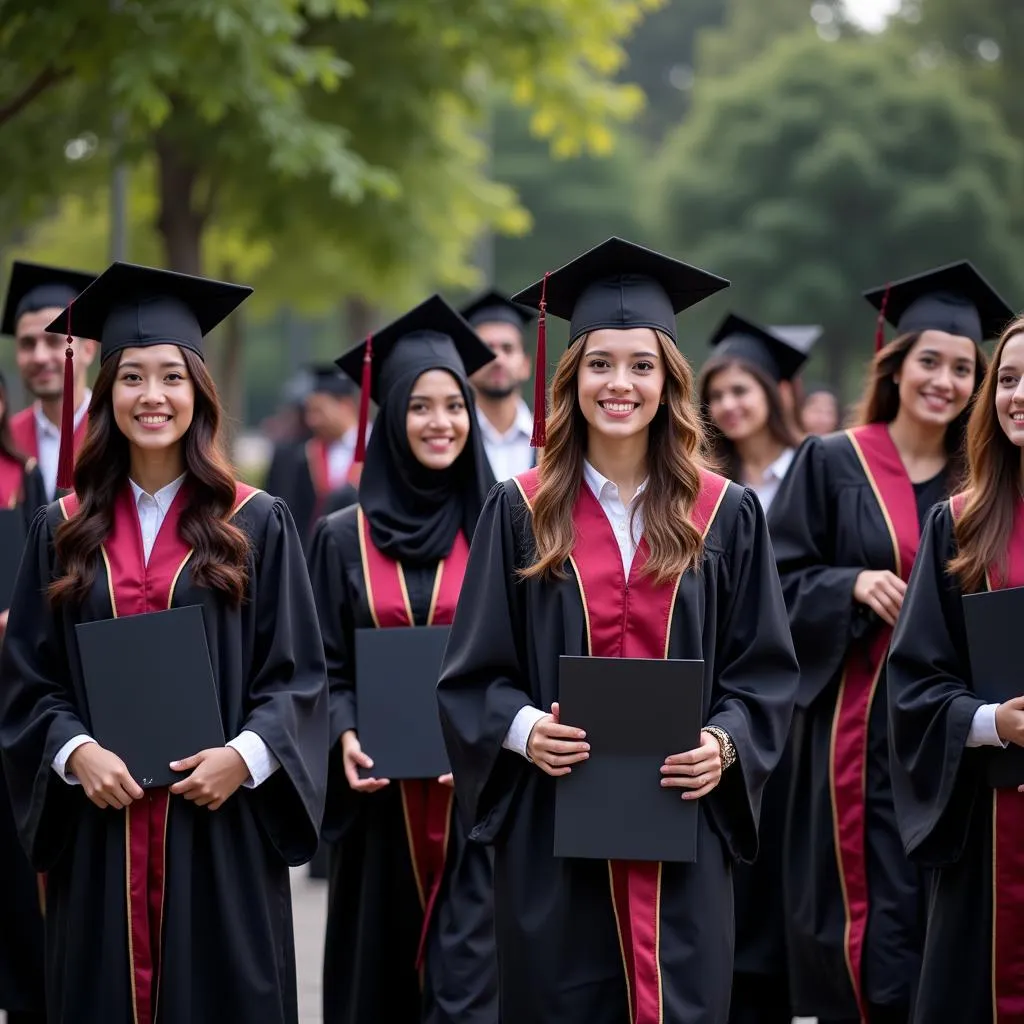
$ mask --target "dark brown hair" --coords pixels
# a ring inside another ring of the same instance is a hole
[[[865,425],[871,423],[891,423],[896,417],[900,409],[899,386],[894,379],[924,332],[916,331],[899,336],[876,353],[869,367],[864,393],[854,415],[854,425]],[[979,347],[975,346],[976,359],[972,397],[958,416],[946,426],[945,449],[949,460],[947,473],[951,489],[958,487],[966,474],[966,459],[965,442],[967,427],[974,401],[985,377],[988,361]]]
[[[195,391],[193,419],[181,440],[190,496],[179,522],[179,535],[194,551],[189,567],[192,581],[223,593],[233,606],[241,603],[247,582],[248,537],[228,520],[236,502],[235,478],[219,442],[221,407],[216,387],[202,359],[187,349],[180,350]],[[79,512],[58,526],[55,535],[55,553],[66,574],[51,583],[48,594],[54,605],[85,600],[97,572],[98,553],[112,526],[114,502],[127,482],[130,462],[129,441],[116,425],[111,398],[120,360],[113,357],[101,365],[90,404],[87,435],[76,461],[74,483],[79,502]]]
[[[28,460],[27,456],[15,447],[10,429],[10,413],[8,401],[8,394],[5,376],[0,371],[0,405],[2,409],[0,413],[0,456],[4,456],[19,463],[24,467]]]
[[[666,366],[663,403],[649,426],[648,484],[634,505],[634,514],[641,510],[650,554],[642,572],[660,583],[670,582],[700,561],[704,539],[689,518],[701,489],[700,471],[704,466],[704,434],[692,401],[693,377],[690,367],[668,335],[654,330]],[[547,444],[539,464],[540,485],[533,502],[533,528],[538,556],[535,563],[520,573],[524,577],[565,578],[564,565],[572,553],[576,539],[572,513],[583,478],[583,466],[587,444],[587,425],[577,397],[577,373],[585,353],[588,335],[583,335],[570,346],[557,365],[551,388],[550,413],[547,424]]]
[[[753,363],[737,356],[724,353],[711,357],[702,368],[698,383],[699,400],[711,457],[722,473],[731,480],[739,482],[742,474],[742,463],[735,443],[728,439],[715,423],[710,413],[709,394],[713,378],[728,369],[735,367],[751,375],[764,392],[768,407],[768,418],[765,427],[776,442],[784,448],[794,448],[801,442],[787,418],[776,383],[765,371]]]
[[[1021,449],[1012,443],[1000,425],[995,406],[1001,356],[1006,344],[1014,337],[1024,332],[1024,317],[1019,317],[1005,330],[997,346],[970,419],[967,436],[967,457],[969,469],[964,507],[954,526],[959,553],[949,563],[949,571],[959,576],[964,591],[976,591],[984,588],[987,570],[994,566],[1005,571],[1008,545],[1013,526],[1016,502],[1020,501]]]

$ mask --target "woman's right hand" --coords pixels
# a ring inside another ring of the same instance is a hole
[[[344,768],[346,778],[352,790],[356,792],[367,793],[376,792],[389,784],[389,779],[361,778],[358,773],[359,768],[373,768],[373,761],[362,749],[357,734],[355,730],[348,730],[342,734],[341,743]]]
[[[583,730],[560,724],[559,703],[553,703],[550,714],[538,719],[531,731],[526,747],[528,757],[549,775],[556,777],[570,773],[572,765],[586,760],[589,756],[590,745],[584,741],[586,735]]]
[[[873,610],[890,626],[895,626],[907,588],[906,583],[898,576],[887,570],[865,570],[858,575],[855,582],[853,594],[855,600]]]
[[[122,809],[144,796],[144,792],[131,776],[124,762],[113,752],[102,747],[93,740],[76,748],[69,757],[66,766],[66,771],[80,782],[87,797],[96,807]]]

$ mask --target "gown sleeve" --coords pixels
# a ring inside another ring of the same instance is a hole
[[[51,867],[73,835],[84,797],[80,788],[67,785],[52,769],[53,758],[64,744],[77,735],[89,732],[81,721],[72,688],[63,631],[64,611],[52,609],[45,592],[54,575],[54,562],[51,511],[39,508],[31,524],[13,596],[8,625],[0,655],[0,746],[11,805],[20,839],[35,870],[44,872]]]
[[[354,634],[353,597],[348,591],[343,553],[338,541],[333,516],[329,522],[325,517],[318,522],[310,544],[309,571],[319,620],[327,669],[329,718],[328,795],[323,824],[323,835],[332,842],[340,839],[357,808],[359,796],[352,791],[345,776],[340,743],[341,735],[351,729],[357,729],[357,710],[352,646]]]
[[[256,580],[249,586],[255,602],[255,644],[248,687],[247,716],[242,728],[258,733],[282,766],[250,796],[277,852],[288,864],[301,864],[316,852],[325,799],[328,740],[328,710],[324,655],[313,596],[299,538],[289,512],[281,500],[275,498],[268,514],[264,537],[259,540],[255,568]]]
[[[457,801],[473,839],[492,843],[500,831],[520,785],[531,767],[524,757],[501,746],[515,715],[525,706],[535,703],[527,692],[525,641],[526,627],[525,584],[517,579],[516,538],[508,489],[516,486],[507,482],[493,488],[483,508],[474,533],[468,564],[441,671],[438,694],[441,724],[455,782]]]
[[[732,538],[723,555],[719,578],[719,615],[715,654],[715,678],[708,724],[722,727],[734,742],[738,759],[723,775],[720,785],[706,797],[706,810],[734,859],[751,863],[757,854],[757,834],[762,790],[782,754],[789,730],[799,679],[799,669],[792,645],[787,615],[764,514],[754,493],[746,489],[741,499]]]
[[[984,702],[972,693],[965,627],[958,582],[944,568],[955,552],[952,515],[947,501],[930,512],[892,641],[886,675],[887,682],[891,776],[896,816],[906,851],[915,861],[930,866],[947,865],[958,860],[968,837],[975,795],[983,780],[983,751],[965,748],[974,714]]]
[[[23,497],[21,507],[24,517],[26,528],[30,527],[33,520],[38,511],[47,505],[44,482],[39,468],[34,459],[25,468],[23,479]]]
[[[773,548],[789,618],[794,646],[802,670],[798,703],[806,708],[839,672],[852,640],[860,638],[869,629],[871,618],[859,612],[853,597],[854,584],[863,567],[837,565],[836,523],[834,490],[830,483],[826,448],[822,438],[810,437],[802,445],[773,502],[768,517]]]

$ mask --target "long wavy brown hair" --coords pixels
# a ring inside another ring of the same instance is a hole
[[[637,499],[632,514],[642,514],[650,555],[642,571],[659,583],[670,582],[700,561],[704,539],[689,518],[701,488],[700,470],[706,466],[704,433],[693,403],[693,376],[691,368],[670,338],[655,330],[666,369],[664,400],[649,427],[648,485]],[[539,488],[533,500],[533,526],[537,555],[535,563],[522,571],[522,577],[566,578],[565,565],[576,543],[573,510],[583,478],[583,465],[587,448],[588,426],[577,399],[577,374],[586,349],[588,335],[583,335],[570,346],[559,362],[552,383],[546,447],[539,464]]]
[[[219,439],[221,408],[216,386],[202,359],[187,349],[180,350],[194,388],[194,409],[192,422],[180,441],[187,473],[185,484],[191,492],[178,524],[179,536],[194,550],[189,566],[192,582],[221,592],[234,607],[241,603],[247,582],[249,538],[228,520],[236,501],[235,479]],[[59,525],[55,533],[56,557],[66,573],[51,583],[48,594],[54,605],[84,601],[97,573],[99,548],[112,530],[114,502],[127,483],[130,463],[129,441],[116,425],[111,397],[121,358],[111,358],[101,365],[91,398],[87,434],[75,465],[74,488],[80,502],[77,514]]]
[[[1006,344],[1014,337],[1024,332],[1024,317],[1019,317],[1005,330],[996,348],[971,416],[967,436],[967,455],[969,470],[964,507],[954,526],[959,553],[949,563],[949,571],[958,576],[965,592],[984,589],[987,571],[994,566],[1005,572],[1008,545],[1013,526],[1015,507],[1020,498],[1022,450],[1012,443],[1000,425],[995,406],[1001,357]]]
[[[874,357],[870,365],[862,398],[854,413],[852,425],[857,426],[873,423],[891,423],[896,417],[900,409],[899,387],[894,378],[921,337],[923,332],[918,331],[901,335],[882,348]],[[948,457],[947,474],[951,490],[958,488],[966,475],[967,467],[965,439],[971,412],[986,373],[988,361],[979,347],[975,346],[976,359],[972,397],[958,416],[946,426],[945,449]]]
[[[703,366],[698,379],[698,393],[710,457],[721,472],[731,480],[740,482],[742,474],[742,463],[736,446],[716,425],[710,413],[709,394],[713,377],[730,368],[735,367],[752,376],[765,394],[768,410],[768,417],[765,427],[771,436],[783,449],[797,447],[800,441],[787,416],[776,384],[766,372],[751,362],[733,355],[724,353],[710,358]]]

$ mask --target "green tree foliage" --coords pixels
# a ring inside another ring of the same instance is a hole
[[[830,377],[839,383],[845,362],[858,372],[871,352],[873,318],[859,294],[865,288],[950,259],[971,258],[1012,298],[1024,294],[1017,241],[1006,214],[1006,204],[1022,192],[1024,153],[989,106],[969,96],[954,75],[915,70],[897,43],[873,38],[824,43],[810,32],[784,40],[728,77],[699,80],[689,119],[668,137],[654,167],[649,209],[651,230],[669,252],[731,278],[735,285],[720,298],[699,307],[691,322],[702,328],[727,307],[771,323],[818,322],[827,328]]]

